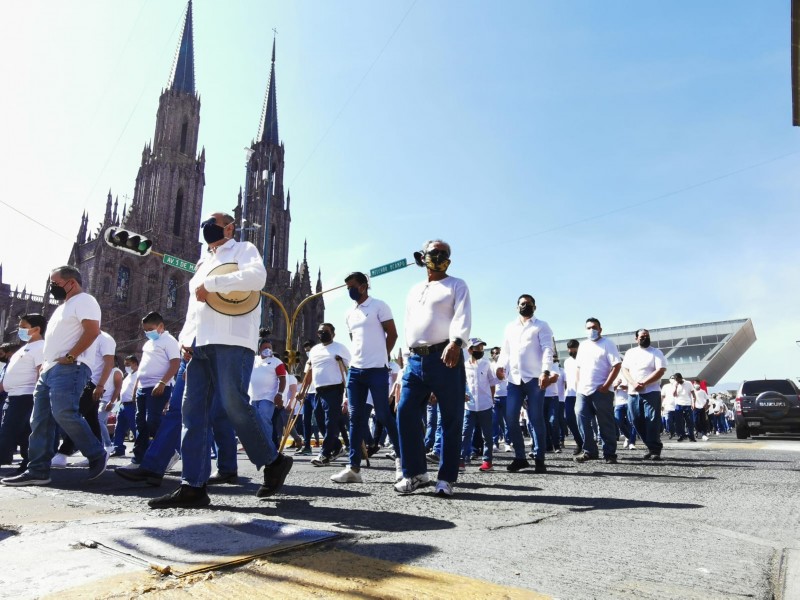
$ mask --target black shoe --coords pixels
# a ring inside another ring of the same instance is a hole
[[[520,459],[516,458],[506,467],[508,472],[517,472],[522,469],[530,468],[530,463],[525,459]]]
[[[125,456],[125,450],[115,450],[114,452],[110,454],[110,457],[121,457]]]
[[[542,459],[535,459],[534,469],[534,473],[541,474],[545,473],[547,472],[545,464],[545,461]]]
[[[135,468],[118,467],[115,471],[115,473],[124,479],[135,482],[145,482],[149,485],[154,486],[161,486],[163,475],[137,467]]]
[[[156,509],[169,508],[200,508],[210,505],[210,500],[205,487],[197,488],[183,484],[172,493],[148,501],[148,505],[152,508]]]
[[[535,454],[533,452],[529,452],[527,456],[532,460],[535,460]]]
[[[652,460],[656,461],[661,460],[660,455],[660,454],[653,453],[647,452],[643,457],[644,460]]]
[[[106,469],[108,460],[108,454],[103,450],[101,457],[89,461],[88,481],[94,480],[101,476]]]
[[[375,445],[367,447],[367,454],[368,458],[370,458],[380,450],[380,446],[378,445]]]
[[[579,462],[581,463],[597,459],[597,457],[591,456],[589,453],[585,452],[574,458],[575,462]]]
[[[690,442],[697,442],[697,439],[693,437],[688,439],[690,439]]]
[[[238,484],[238,473],[222,473],[216,470],[209,478],[207,482],[208,485],[227,484]]]
[[[604,458],[604,462],[607,464],[617,464],[617,456],[615,455],[611,455]]]
[[[264,483],[259,489],[255,495],[260,498],[268,497],[278,492],[282,486],[293,465],[293,459],[280,453],[277,459],[271,464],[264,467]]]
[[[669,439],[673,439],[674,438],[674,434],[670,433],[672,434],[669,434]]]
[[[677,440],[677,442],[681,442],[688,438],[685,436],[679,436]]]
[[[581,446],[577,446],[573,452],[573,455],[576,456],[582,453],[583,451]]]

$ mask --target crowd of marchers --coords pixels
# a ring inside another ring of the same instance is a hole
[[[19,322],[19,343],[1,346],[3,413],[0,429],[0,463],[14,469],[0,481],[7,486],[51,485],[53,470],[80,465],[69,458],[80,452],[90,481],[104,476],[111,458],[131,459],[113,471],[127,481],[160,486],[166,473],[180,460],[181,483],[173,492],[148,501],[150,508],[201,507],[209,505],[208,485],[237,484],[239,445],[260,472],[259,499],[278,493],[298,456],[309,456],[312,465],[325,468],[344,455],[343,468],[329,477],[334,483],[357,484],[365,480],[361,465],[384,446],[394,463],[393,489],[404,495],[430,485],[438,497],[452,497],[458,477],[477,459],[479,472],[491,473],[501,460],[506,471],[546,474],[546,453],[561,453],[570,437],[575,462],[618,463],[620,446],[631,453],[639,440],[645,460],[660,461],[664,436],[692,442],[730,431],[726,402],[677,374],[663,384],[667,364],[662,352],[651,344],[647,328],[636,331],[636,345],[621,356],[595,316],[585,319],[586,339],[567,343],[569,357],[557,357],[551,327],[537,316],[534,296],[522,292],[499,343],[485,356],[486,342],[473,334],[469,288],[465,281],[449,274],[452,250],[444,240],[427,240],[413,257],[426,276],[411,288],[405,301],[403,349],[389,304],[370,295],[369,279],[361,272],[351,272],[344,281],[353,304],[345,316],[346,340],[339,341],[332,323],[319,323],[316,342],[306,341],[301,363],[291,370],[273,351],[268,331],[259,328],[261,295],[268,274],[256,246],[235,240],[236,228],[232,216],[216,212],[201,224],[206,245],[189,285],[191,291],[184,328],[173,337],[156,311],[142,315],[143,350],[124,358],[124,370],[115,364],[116,342],[102,328],[102,311],[95,298],[83,291],[80,270],[66,264],[50,272],[50,295],[61,303],[48,319],[38,314],[24,315]],[[117,415],[112,439],[107,423],[110,415]]]

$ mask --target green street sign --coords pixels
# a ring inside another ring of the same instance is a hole
[[[397,270],[404,268],[408,266],[407,259],[401,259],[390,263],[374,268],[370,270],[370,276],[375,277]]]
[[[177,257],[165,254],[163,257],[163,263],[167,265],[172,266],[185,271],[192,273],[196,272],[196,265],[190,262],[181,259]]]

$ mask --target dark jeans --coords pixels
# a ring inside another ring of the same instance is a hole
[[[624,436],[628,444],[634,444],[636,437],[636,428],[632,425],[629,413],[628,403],[621,405],[614,406],[614,416],[616,424],[619,430]]]
[[[153,387],[143,388],[138,388],[136,396],[136,427],[137,433],[133,450],[134,456],[137,462],[141,462],[152,440],[156,435],[161,422],[164,411],[171,397],[172,386],[164,387],[163,395],[153,396]]]
[[[629,394],[628,405],[633,424],[651,454],[660,455],[663,445],[661,441],[661,398],[660,391],[639,394]]]
[[[184,375],[187,363],[182,358],[176,378],[176,383],[171,393],[167,412],[162,418],[157,434],[150,444],[141,461],[141,468],[161,474],[165,472],[170,460],[174,455],[175,451],[179,451],[182,425],[181,407],[185,385]]]
[[[115,452],[125,453],[126,449],[124,443],[126,435],[130,432],[135,432],[135,417],[136,409],[134,401],[122,403],[118,414],[115,428],[114,441]]]
[[[693,417],[693,409],[689,406],[677,405],[675,411],[676,431],[680,438],[688,435],[691,440],[695,440]]]
[[[547,451],[560,448],[561,435],[560,426],[559,412],[561,408],[561,404],[557,396],[546,396],[544,400],[544,412],[547,435],[547,443],[546,447]]]
[[[501,434],[506,443],[509,443],[509,438],[508,427],[506,421],[507,396],[496,396],[493,408],[493,441],[494,445],[498,445]]]
[[[316,393],[308,393],[303,402],[303,427],[304,447],[310,450],[312,434],[316,436],[318,441],[318,432],[325,436],[326,432],[324,411],[321,404],[318,400]],[[316,420],[316,432],[313,424]]]
[[[604,392],[596,391],[588,395],[578,394],[576,401],[576,411],[583,442],[583,448],[586,453],[595,458],[599,456],[598,445],[591,428],[592,419],[596,417],[599,433],[602,440],[604,458],[616,456],[617,440],[613,410],[613,392]]]
[[[28,462],[28,442],[31,431],[30,420],[33,409],[33,394],[7,397],[3,407],[2,423],[0,427],[0,464],[11,464],[15,450],[19,446],[22,460],[19,468],[26,469]]]
[[[84,388],[79,401],[79,413],[87,422],[92,432],[102,444],[102,437],[98,415],[99,402],[95,401],[92,396],[96,387],[94,383],[89,381]],[[70,437],[62,430],[62,443],[57,452],[70,456],[75,453],[78,449],[76,445]]]
[[[543,460],[545,456],[546,438],[546,431],[544,407],[544,390],[540,388],[538,378],[533,378],[527,382],[522,382],[519,386],[509,381],[508,386],[506,421],[514,449],[516,459],[525,459],[525,447],[522,432],[519,424],[519,420],[522,404],[527,400],[527,411],[533,438],[533,452],[536,460]]]
[[[342,443],[339,439],[340,427],[342,416],[342,407],[344,388],[344,383],[339,385],[325,386],[318,388],[316,392],[317,400],[321,403],[324,414],[324,422],[326,431],[322,446],[321,454],[328,458],[341,449]]]
[[[350,453],[349,460],[351,467],[359,468],[361,463],[361,443],[364,437],[364,433],[368,428],[370,408],[366,403],[368,394],[371,394],[374,405],[376,420],[386,427],[390,440],[399,456],[397,424],[389,406],[388,393],[388,372],[386,368],[376,368],[362,369],[351,366],[347,386],[349,402],[350,430]]]
[[[575,411],[576,396],[566,396],[564,408],[566,422],[576,444],[579,448],[583,448],[583,438],[580,432]]]

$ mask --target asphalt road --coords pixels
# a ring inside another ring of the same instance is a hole
[[[547,456],[548,474],[505,472],[512,455],[501,452],[495,459],[496,472],[480,473],[475,465],[459,478],[453,499],[439,499],[429,487],[405,497],[393,492],[393,461],[375,456],[362,484],[337,485],[327,479],[342,466],[315,468],[308,457],[298,457],[281,494],[265,501],[254,497],[260,477],[242,453],[239,458],[242,483],[211,488],[214,513],[252,514],[309,528],[336,531],[344,537],[316,549],[321,572],[331,547],[360,555],[537,592],[557,598],[679,598],[684,599],[800,597],[800,588],[783,593],[784,582],[798,582],[796,557],[800,551],[800,439],[762,439],[739,441],[729,434],[696,444],[666,442],[661,464],[641,460],[643,451],[619,451],[620,464],[573,463],[571,452]],[[93,483],[85,483],[83,469],[70,468],[53,474],[53,484],[46,488],[1,488],[0,497],[0,557],[0,596],[33,597],[111,576],[115,570],[95,563],[76,579],[57,574],[41,561],[42,553],[91,534],[93,521],[122,515],[155,520],[199,511],[151,511],[144,502],[177,486],[178,477],[168,477],[161,488],[131,485],[109,472]],[[353,576],[358,575],[359,562],[353,561]],[[496,597],[488,589],[482,597]],[[420,595],[409,589],[407,598]],[[130,597],[143,595],[140,587]]]

